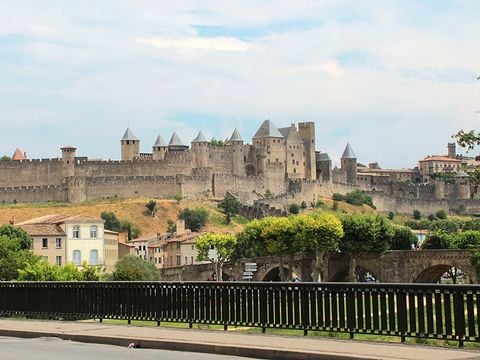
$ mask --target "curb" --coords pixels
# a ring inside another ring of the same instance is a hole
[[[368,357],[356,355],[350,355],[330,353],[317,353],[297,351],[287,351],[269,348],[249,347],[241,347],[229,345],[210,344],[190,342],[185,342],[169,340],[152,340],[130,337],[129,338],[105,336],[84,335],[63,333],[11,330],[0,329],[0,336],[24,338],[51,337],[55,337],[64,340],[86,343],[92,343],[125,347],[133,341],[141,348],[192,352],[255,358],[261,359],[282,360],[353,360],[357,359],[364,360],[381,360],[381,358],[375,357]]]

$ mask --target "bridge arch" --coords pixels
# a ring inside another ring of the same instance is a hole
[[[459,279],[463,283],[472,283],[471,274],[466,273],[463,269],[460,269],[447,264],[438,264],[426,268],[417,275],[416,278],[412,279],[412,283],[435,283],[439,282],[444,274],[449,274],[450,272],[451,282],[457,283]],[[451,269],[455,269],[453,275]],[[457,279],[453,279],[454,277]]]
[[[281,281],[280,274],[280,266],[275,266],[270,268],[270,269],[266,271],[261,279],[261,281],[269,282],[271,281],[275,282],[276,281]],[[283,267],[285,275],[287,276],[288,274],[288,268],[284,267]]]
[[[379,276],[377,273],[370,269],[361,265],[357,265],[355,272],[357,276],[358,281],[363,282],[373,281],[380,282]],[[344,266],[339,269],[330,277],[328,281],[333,282],[348,282],[349,266]]]

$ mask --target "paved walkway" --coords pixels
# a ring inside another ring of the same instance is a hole
[[[223,354],[269,359],[339,359],[343,360],[352,359],[422,359],[439,360],[462,359],[480,359],[480,351],[439,348],[419,345],[393,344],[341,340],[319,337],[310,337],[257,334],[191,329],[181,329],[161,327],[114,325],[95,322],[71,322],[0,319],[0,336],[31,337],[56,337],[68,340],[126,346],[130,343],[135,342],[141,347],[174,350]]]

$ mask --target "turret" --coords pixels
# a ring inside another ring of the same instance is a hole
[[[458,191],[458,197],[461,199],[470,199],[471,197],[469,175],[463,171],[461,171],[456,174],[455,179],[455,183],[457,187]]]
[[[160,135],[159,134],[152,148],[152,159],[155,160],[164,160],[165,158],[166,152],[168,151],[168,147],[166,143]]]
[[[188,150],[188,146],[183,144],[182,142],[176,133],[174,132],[171,137],[168,146],[168,151],[183,151]]]
[[[448,157],[451,158],[456,158],[456,144],[454,143],[448,143],[447,148],[448,146]]]
[[[265,168],[267,164],[276,163],[284,164],[286,156],[285,142],[285,138],[270,120],[265,120],[257,131],[253,138],[253,144],[257,151],[257,169],[259,175],[265,174]]]
[[[64,171],[64,177],[67,177],[74,176],[74,171],[76,152],[77,148],[72,146],[64,146],[61,148],[62,154],[62,159]]]
[[[140,140],[131,132],[130,128],[127,128],[121,140],[121,160],[127,161],[131,161],[135,159],[139,156],[140,152]]]
[[[328,154],[326,153],[316,152],[316,178],[321,181],[324,182],[331,182],[332,180],[332,162]]]
[[[316,165],[315,142],[315,126],[314,122],[302,122],[298,124],[300,136],[304,142],[305,160],[305,179],[316,179]]]
[[[191,148],[193,153],[195,157],[196,167],[199,168],[204,168],[208,166],[208,142],[202,132],[200,130],[197,136],[191,143]]]
[[[244,142],[238,130],[235,128],[231,136],[226,143],[227,147],[232,153],[232,165],[233,169],[232,170],[233,174],[241,176],[245,175],[245,162],[244,158],[247,154],[244,151]]]
[[[346,183],[350,185],[357,185],[357,159],[355,153],[348,142],[341,158],[341,167],[342,171],[346,173]]]

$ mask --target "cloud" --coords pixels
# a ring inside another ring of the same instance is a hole
[[[248,50],[249,44],[232,37],[223,37],[203,38],[199,37],[177,38],[178,39],[157,37],[155,38],[139,38],[135,40],[136,42],[153,46],[159,48],[174,48],[192,50],[226,51],[231,51],[235,52]]]

